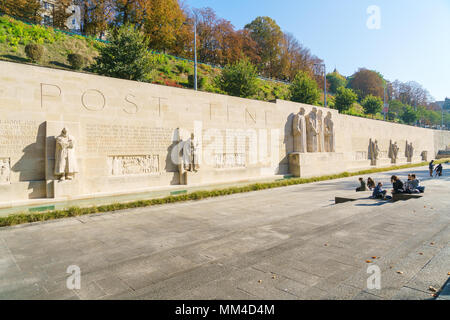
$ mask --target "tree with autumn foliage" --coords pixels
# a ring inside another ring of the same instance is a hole
[[[81,6],[82,16],[82,32],[87,35],[91,35],[101,37],[106,33],[110,21],[113,21],[114,15],[114,5],[113,0],[79,0],[79,5]]]
[[[360,68],[357,72],[350,77],[349,81],[348,86],[356,92],[362,101],[366,96],[371,95],[382,98],[384,95],[384,81],[380,74],[375,71],[369,70],[364,68]]]
[[[150,49],[166,52],[176,47],[176,43],[178,39],[178,35],[182,30],[183,24],[186,20],[186,16],[184,12],[181,8],[178,0],[112,0],[115,14],[114,24],[118,26],[129,23],[134,24],[138,29],[144,33],[148,40]]]
[[[20,18],[37,23],[41,21],[41,14],[42,8],[40,0],[0,0],[0,12],[4,13],[11,16]]]
[[[53,26],[60,29],[67,29],[66,23],[67,23],[68,18],[72,16],[73,14],[71,10],[70,11],[72,4],[73,0],[58,0],[56,1],[55,2],[54,9],[52,13],[53,19]]]

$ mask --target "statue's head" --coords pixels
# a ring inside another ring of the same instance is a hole
[[[323,113],[322,110],[319,109],[317,113],[319,116],[322,116]]]
[[[330,118],[332,117],[332,115],[330,111],[327,112],[327,117]]]
[[[191,133],[191,139],[194,140],[194,133]]]
[[[315,107],[313,107],[312,110],[313,113],[317,113],[317,108]]]
[[[303,115],[305,114],[305,110],[302,106],[299,111],[300,114]]]
[[[61,135],[65,137],[66,135],[67,137],[67,129],[65,128],[63,128],[61,132]]]

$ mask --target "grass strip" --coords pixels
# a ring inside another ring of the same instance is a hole
[[[106,205],[85,207],[71,207],[67,209],[42,212],[12,214],[5,217],[0,217],[0,227],[4,227],[28,223],[39,222],[57,219],[73,217],[91,214],[110,212],[133,208],[139,208],[157,205],[187,201],[197,200],[235,194],[275,188],[336,179],[348,177],[395,170],[417,167],[427,165],[427,161],[421,163],[370,169],[353,172],[345,172],[338,174],[307,178],[294,178],[262,183],[256,183],[238,187],[232,187],[207,191],[197,191],[190,193],[178,195],[172,195],[162,198],[135,201],[123,203],[115,203]],[[449,161],[450,159],[435,160],[435,164],[442,163]]]

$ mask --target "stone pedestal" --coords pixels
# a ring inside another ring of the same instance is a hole
[[[180,184],[183,185],[188,185],[199,184],[203,182],[203,175],[199,172],[194,172],[186,171],[181,174],[180,175]]]
[[[61,181],[57,180],[53,180],[47,184],[47,198],[63,198],[68,199],[72,197],[80,194],[80,182],[76,180],[67,180]]]
[[[289,173],[295,177],[307,177],[327,175],[340,173],[346,171],[349,163],[349,160],[345,153],[291,153],[289,156]]]
[[[376,160],[376,166],[379,167],[383,167],[392,166],[392,160],[389,158],[381,158]]]

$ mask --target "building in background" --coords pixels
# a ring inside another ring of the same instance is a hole
[[[80,6],[77,0],[74,0],[72,5],[68,7],[67,12],[72,14],[66,19],[66,26],[70,31],[79,33],[81,31],[82,11]],[[53,26],[54,24],[53,20],[57,0],[41,0],[42,8],[42,23],[49,26]]]

